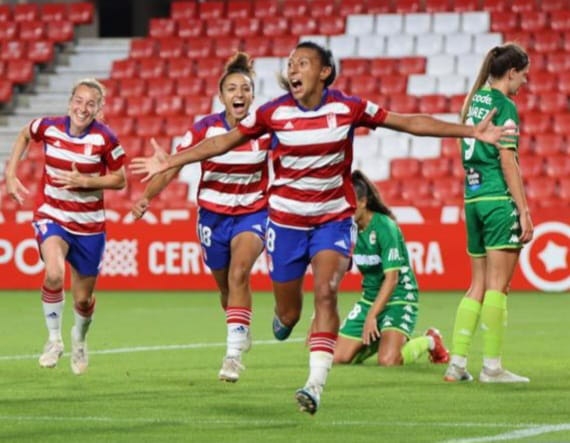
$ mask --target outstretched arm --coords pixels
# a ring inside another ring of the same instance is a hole
[[[384,126],[396,130],[422,136],[448,137],[463,138],[474,138],[487,143],[495,144],[501,141],[505,142],[510,141],[512,143],[516,128],[505,126],[495,126],[491,121],[497,110],[493,108],[481,122],[474,126],[447,122],[424,114],[400,114],[389,112],[384,121]]]
[[[6,184],[7,193],[20,204],[22,204],[24,200],[24,194],[29,194],[29,192],[25,186],[21,183],[17,176],[17,165],[21,158],[31,139],[31,133],[30,135],[29,125],[26,125],[19,133],[12,148],[5,172]]]
[[[153,138],[151,141],[155,150],[154,155],[149,157],[138,157],[133,159],[129,167],[134,174],[147,174],[141,181],[146,181],[158,173],[174,168],[181,167],[187,164],[198,162],[224,153],[246,142],[249,138],[241,133],[238,129],[235,128],[227,133],[205,139],[192,148],[178,153],[169,157],[156,143]]]

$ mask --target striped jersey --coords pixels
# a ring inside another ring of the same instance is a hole
[[[69,134],[70,117],[66,116],[40,118],[32,121],[29,128],[33,140],[44,144],[45,163],[39,191],[37,195],[33,221],[49,219],[55,221],[68,231],[77,234],[97,234],[105,231],[104,191],[100,189],[65,189],[53,180],[60,171],[71,171],[74,162],[80,173],[97,176],[105,175],[108,171],[116,171],[122,167],[125,159],[125,153],[114,133],[105,125],[95,120],[81,136],[73,136]]]
[[[375,104],[356,97],[349,97],[337,90],[325,89],[320,105],[314,109],[305,109],[298,104],[291,94],[287,94],[265,104],[238,124],[238,128],[242,133],[251,137],[258,137],[266,133],[273,133],[272,158],[275,177],[270,187],[268,204],[270,220],[280,225],[308,229],[316,225],[349,217],[353,214],[356,200],[350,178],[353,153],[353,137],[355,128],[360,126],[375,128],[382,125],[388,112]]]
[[[271,138],[267,136],[258,139],[254,139],[221,155],[205,160],[201,162],[201,174],[197,196],[197,201],[199,206],[213,212],[228,215],[238,215],[256,212],[267,207],[268,168],[267,155]],[[225,118],[225,112],[207,116],[195,123],[186,133],[177,148],[177,152],[190,149],[203,139],[229,132],[230,128]]]

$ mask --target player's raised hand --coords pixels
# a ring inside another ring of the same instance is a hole
[[[150,203],[148,198],[143,197],[136,201],[133,205],[131,209],[131,212],[135,220],[138,220],[143,217],[143,216],[149,207]]]
[[[512,142],[516,141],[516,137],[518,133],[516,126],[496,126],[492,123],[492,119],[498,110],[496,109],[491,110],[483,120],[474,126],[474,137],[479,140],[487,143],[494,144],[501,142]]]
[[[22,205],[24,201],[25,195],[29,195],[29,190],[25,187],[17,177],[10,177],[6,176],[6,190],[7,194],[19,204]]]
[[[151,144],[154,150],[154,154],[152,156],[144,157],[137,157],[132,160],[129,165],[129,168],[133,174],[140,175],[147,174],[142,178],[141,182],[145,182],[152,178],[155,175],[168,169],[168,161],[169,155],[158,143],[154,138],[151,138]]]

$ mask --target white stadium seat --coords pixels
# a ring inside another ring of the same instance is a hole
[[[386,41],[384,36],[378,35],[362,35],[357,38],[357,46],[356,55],[359,57],[375,58],[384,55],[386,50]]]
[[[435,13],[433,16],[433,32],[438,33],[447,34],[452,33],[459,32],[460,28],[460,13]]]
[[[467,88],[466,77],[461,75],[448,75],[444,76],[439,76],[438,79],[436,93],[448,96],[451,95],[456,95],[463,94],[467,92]]]
[[[403,15],[399,14],[378,14],[376,17],[375,33],[379,35],[388,35],[399,34],[403,32]]]
[[[455,71],[456,75],[457,74],[468,76],[472,75],[480,67],[485,55],[480,54],[471,54],[462,54],[457,56],[457,63]]]
[[[356,37],[351,35],[338,35],[336,36],[331,36],[329,40],[329,47],[330,49],[337,59],[344,58],[353,57],[356,53]]]
[[[444,36],[441,34],[427,33],[429,34],[420,34],[416,36],[416,41],[415,50],[417,55],[422,56],[427,56],[432,55],[439,54],[443,52],[443,48]]]
[[[387,46],[386,55],[393,57],[404,57],[409,56],[415,54],[414,43],[414,37],[410,35],[404,34],[397,34],[388,36],[387,41]]]
[[[408,77],[408,81],[407,92],[410,95],[415,95],[419,96],[435,94],[437,85],[437,77],[428,75],[418,74],[413,74]]]
[[[435,158],[440,156],[441,152],[441,139],[434,137],[412,137],[411,142],[410,153],[410,157],[422,159],[427,158]]]
[[[329,46],[329,39],[327,36],[321,35],[303,35],[299,37],[299,42],[306,41],[311,41],[320,45],[323,47],[328,48]]]
[[[410,136],[407,134],[398,133],[393,131],[391,134],[387,134],[380,138],[381,156],[387,159],[398,158],[402,158],[409,157]]]
[[[478,34],[485,33],[489,32],[490,28],[490,17],[488,12],[464,12],[462,15],[461,28],[462,32],[470,34]]]
[[[477,54],[485,54],[491,49],[496,46],[501,45],[503,41],[502,35],[498,33],[490,33],[488,34],[478,34],[474,36],[474,45],[473,52]]]
[[[346,34],[351,35],[359,35],[374,34],[374,15],[349,15],[346,20]]]
[[[404,17],[404,33],[409,34],[415,35],[420,34],[430,33],[432,29],[432,18],[431,14],[425,13],[413,13],[411,14],[406,14]]]
[[[452,55],[446,54],[440,54],[427,57],[426,73],[430,75],[444,75],[451,74],[455,72],[456,61],[456,57]]]
[[[446,54],[450,54],[454,55],[470,53],[472,52],[473,44],[473,38],[471,34],[457,33],[453,34],[445,34],[445,40],[444,51]]]

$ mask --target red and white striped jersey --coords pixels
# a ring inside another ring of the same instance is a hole
[[[197,197],[198,205],[213,212],[229,215],[238,215],[259,211],[267,206],[268,168],[267,156],[270,143],[269,135],[258,139],[254,139],[222,155],[210,158],[201,162],[201,175]],[[190,149],[203,139],[228,132],[230,128],[225,118],[225,112],[204,117],[192,126],[186,133],[177,147],[177,151]]]
[[[65,189],[54,181],[54,177],[61,171],[71,171],[73,162],[81,173],[96,176],[105,175],[108,170],[115,171],[123,166],[125,153],[114,133],[104,124],[94,121],[81,136],[70,136],[69,131],[70,117],[47,117],[34,120],[30,125],[30,132],[34,141],[43,142],[45,159],[44,169],[36,201],[34,220],[50,219],[60,224],[64,229],[77,234],[95,234],[105,231],[104,191],[100,189]]]
[[[351,180],[351,165],[353,157],[353,137],[355,128],[361,126],[375,128],[382,125],[388,112],[375,104],[356,97],[349,97],[337,90],[325,89],[321,105],[311,110],[302,108],[289,93],[266,104],[240,122],[238,128],[242,133],[251,137],[258,137],[266,133],[272,133],[275,140],[272,155],[275,177],[269,191],[269,217],[274,223],[299,228],[309,228],[319,224],[346,218],[353,214],[356,202]]]

